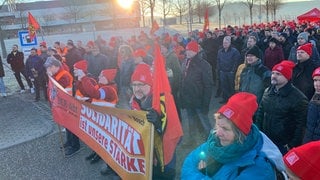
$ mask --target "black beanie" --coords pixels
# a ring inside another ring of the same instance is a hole
[[[278,40],[276,38],[272,38],[268,41],[271,42],[275,42],[273,43],[278,44]]]
[[[258,47],[256,46],[254,46],[248,50],[246,54],[246,55],[249,54],[256,56],[258,58],[260,58],[260,52]]]

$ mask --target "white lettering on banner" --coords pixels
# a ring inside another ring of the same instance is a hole
[[[128,172],[133,173],[138,173],[145,174],[145,159],[132,157],[123,151],[123,149],[115,142],[113,140],[110,136],[97,125],[89,119],[81,115],[80,118],[80,123],[79,125],[81,130],[82,130],[91,137],[106,150],[107,153],[113,158],[115,162]],[[133,128],[130,129],[133,130]]]
[[[133,128],[128,124],[115,116],[98,112],[84,105],[82,105],[81,111],[81,115],[82,115],[89,121],[91,121],[98,125],[101,129],[102,128],[120,143],[128,153],[136,155],[141,155],[144,151],[140,148],[144,148],[143,147],[140,143],[141,139],[142,139],[140,134]],[[81,119],[80,121],[80,128],[81,126]]]

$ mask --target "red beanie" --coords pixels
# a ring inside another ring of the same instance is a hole
[[[86,45],[88,47],[94,47],[95,45],[96,44],[92,41],[88,41]]]
[[[320,148],[320,141],[314,141],[303,145],[296,148],[291,149],[283,158],[284,162],[286,165],[292,172],[303,180],[319,180],[320,178],[320,154],[319,156]]]
[[[47,45],[45,41],[44,41],[40,43],[40,46],[47,47]]]
[[[138,49],[134,51],[133,56],[136,57],[146,57],[147,54],[146,54],[145,50],[141,49]]]
[[[279,63],[273,66],[272,71],[277,71],[281,73],[287,80],[289,80],[293,77],[292,76],[293,69],[295,65],[292,61],[284,60]]]
[[[313,78],[316,76],[320,76],[320,67],[316,68],[313,72],[312,77]]]
[[[108,83],[113,82],[117,72],[117,69],[105,69],[101,71],[101,74],[110,82]]]
[[[199,49],[198,43],[195,41],[190,41],[186,46],[186,50],[194,51],[194,52],[198,53]]]
[[[297,48],[297,52],[298,50],[302,50],[305,51],[310,57],[312,54],[312,44],[311,43],[307,43],[303,45],[302,45]]]
[[[229,99],[227,103],[218,110],[218,112],[222,114],[229,119],[246,135],[248,135],[250,131],[253,122],[252,118],[258,107],[256,96],[250,93],[245,92],[242,92],[235,94],[231,97]]]
[[[151,87],[153,82],[152,78],[152,74],[150,68],[150,66],[146,64],[138,64],[135,69],[135,70],[132,75],[131,78],[131,82],[134,81],[140,81],[140,82],[150,85]]]
[[[73,65],[75,67],[73,68],[84,70],[82,71],[87,72],[87,65],[88,67],[87,62],[86,60],[82,60],[77,62]]]

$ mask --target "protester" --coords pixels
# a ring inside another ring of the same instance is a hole
[[[116,61],[112,61],[112,59],[103,54],[101,54],[99,49],[98,47],[94,45],[90,50],[91,52],[91,54],[90,58],[86,59],[88,62],[88,71],[94,78],[98,78],[98,77],[100,73],[103,69],[113,69],[117,67]]]
[[[295,63],[297,63],[297,51],[298,47],[308,43],[309,41],[308,37],[308,33],[306,32],[302,32],[298,35],[297,40],[297,44],[291,48],[289,58],[287,58]],[[320,65],[320,58],[319,53],[316,47],[312,45],[312,50],[310,55],[310,59],[317,65]]]
[[[284,58],[284,54],[282,50],[282,48],[279,44],[278,40],[274,38],[271,38],[269,41],[269,45],[267,49],[265,51],[264,56],[264,60],[263,64],[267,67],[269,68],[267,69],[272,69],[274,65],[275,65],[281,62]]]
[[[85,72],[81,71],[77,71],[77,79],[81,82],[81,86],[82,88],[80,89],[82,94],[86,94],[87,97],[91,98],[91,103],[100,106],[111,107],[115,107],[115,104],[116,106],[118,100],[117,89],[114,79],[116,75],[117,69],[106,69],[101,71],[100,75],[98,77],[98,83],[94,81],[90,77],[86,76]],[[93,151],[93,152],[89,154],[86,158],[86,160],[90,160],[91,165],[92,164],[97,162],[101,159],[100,157],[97,153]],[[104,165],[100,171],[102,175],[107,175],[115,172],[105,164]],[[99,88],[96,87],[99,82]]]
[[[311,43],[307,43],[298,47],[296,53],[297,51],[297,63],[293,70],[293,74],[292,81],[293,85],[298,88],[301,92],[303,92],[308,99],[309,100],[311,99],[314,93],[313,81],[312,76],[313,71],[318,67],[310,58],[312,54],[312,45]]]
[[[135,68],[135,65],[133,55],[133,51],[131,47],[127,45],[121,45],[119,48],[119,60],[118,65],[119,69],[117,73],[116,80],[117,85],[119,90],[119,100],[118,107],[121,108],[126,109],[130,109],[129,101],[131,96],[132,96],[132,91],[130,87],[130,78]]]
[[[182,108],[186,109],[188,117],[189,137],[184,139],[185,141],[189,140],[190,141],[185,143],[194,143],[194,133],[202,134],[202,137],[207,137],[210,131],[211,127],[208,116],[210,102],[212,94],[213,88],[212,69],[209,63],[202,58],[199,52],[199,46],[196,41],[192,41],[187,44],[186,49],[186,56],[187,58],[182,68],[183,69],[182,86],[180,89],[181,103]]]
[[[57,52],[60,56],[65,57],[68,51],[67,47],[62,43],[61,43],[58,41],[57,41],[54,43],[54,47]]]
[[[245,66],[240,75],[239,91],[242,92],[248,92],[254,94],[257,98],[257,102],[259,103],[262,97],[264,91],[270,84],[271,71],[265,66],[263,64],[261,59],[259,59],[259,49],[256,45],[254,47],[248,50],[246,56]]]
[[[313,141],[320,140],[320,123],[319,125],[320,119],[320,113],[319,115],[320,109],[320,68],[316,68],[318,69],[315,69],[312,75],[313,80],[313,84],[315,91],[315,92],[308,105],[308,111],[307,118],[306,131],[303,140],[303,144]]]
[[[81,53],[75,46],[76,45],[74,45],[72,40],[68,40],[67,45],[67,49],[68,49],[66,54],[65,57],[66,63],[68,66],[70,70],[70,73],[73,74],[74,66],[75,63],[81,60],[82,60]]]
[[[44,62],[41,57],[37,55],[37,50],[36,48],[32,48],[30,52],[30,54],[26,61],[26,73],[28,78],[34,83],[35,89],[35,95],[36,93],[35,102],[36,102],[40,100],[40,90],[41,88],[43,92],[43,96],[44,96],[46,100],[48,100],[47,93],[47,79],[44,66]]]
[[[2,97],[6,97],[7,96],[6,92],[6,88],[4,83],[3,78],[5,75],[5,74],[4,70],[1,55],[0,58],[0,92]]]
[[[268,180],[275,179],[275,173],[274,168],[275,164],[279,164],[279,169],[284,170],[281,153],[273,143],[264,135],[260,131],[253,123],[252,118],[258,106],[256,96],[252,94],[244,92],[241,92],[234,95],[228,100],[227,104],[221,107],[214,115],[217,124],[206,142],[198,147],[189,154],[184,161],[181,174],[181,179],[192,179],[196,180],[201,179],[262,179]],[[272,157],[266,152],[270,152],[274,153]]]
[[[49,56],[47,52],[48,52],[47,43],[44,41],[40,43],[40,46],[37,53],[38,53],[38,56],[45,62]]]
[[[174,98],[174,99],[179,116],[180,117],[181,117],[181,113],[180,111],[181,105],[179,96],[181,84],[182,76],[182,68],[181,66],[178,58],[173,50],[174,49],[170,49],[170,46],[165,44],[161,44],[163,45],[160,45],[161,51],[162,56],[165,58],[165,65],[171,89],[171,92]]]
[[[223,40],[223,47],[218,51],[217,62],[217,66],[219,73],[219,77],[222,94],[222,101],[219,102],[222,103],[226,103],[227,99],[231,97],[234,94],[235,90],[234,91],[235,84],[234,86],[235,78],[235,74],[239,65],[241,64],[241,57],[239,51],[231,46],[231,38],[230,36],[226,36]]]
[[[131,99],[131,108],[134,110],[141,110],[148,111],[147,117],[148,121],[154,125],[156,134],[157,132],[160,136],[163,132],[162,125],[161,119],[160,121],[160,116],[155,110],[151,108],[152,106],[152,85],[153,81],[150,66],[146,64],[138,64],[135,70],[131,77],[131,86],[133,90],[133,95]],[[169,163],[165,165],[163,171],[160,165],[160,161],[158,156],[154,156],[153,168],[153,172],[152,179],[158,179],[175,180],[175,170],[176,158],[174,152],[174,156]]]
[[[320,178],[320,163],[319,165],[320,158],[319,154],[320,146],[320,141],[314,141],[309,143],[308,143],[298,147],[291,149],[283,158],[284,162],[286,166],[286,171],[290,180],[319,180]]]
[[[72,86],[73,78],[71,74],[66,70],[63,67],[62,63],[54,57],[50,57],[52,56],[48,57],[46,62],[45,62],[44,66],[46,69],[48,76],[50,76],[54,78],[67,92],[68,94],[72,95]]]
[[[304,94],[294,86],[292,85],[291,81],[294,64],[292,61],[283,60],[282,62],[274,66],[272,70],[271,81],[271,85],[265,90],[256,115],[256,121],[259,129],[267,135],[278,147],[283,155],[289,150],[294,147],[301,145],[305,126],[306,125],[307,109],[308,100]]]
[[[14,73],[14,75],[20,87],[21,88],[20,93],[24,93],[25,91],[25,87],[23,83],[21,78],[21,74],[24,76],[30,89],[31,93],[34,93],[34,90],[33,85],[31,81],[28,77],[26,73],[24,59],[24,54],[18,50],[18,45],[14,44],[12,47],[12,51],[11,52],[7,57],[7,63],[11,65],[11,68]]]
[[[288,34],[284,32],[282,32],[279,36],[279,43],[281,46],[283,51],[284,57],[284,59],[288,59],[290,51],[293,45],[292,44],[289,40],[288,38]]]

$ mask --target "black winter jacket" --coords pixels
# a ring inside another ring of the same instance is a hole
[[[264,132],[276,145],[281,146],[288,144],[290,148],[291,147],[295,147],[301,145],[304,134],[304,130],[306,125],[307,111],[308,101],[305,95],[299,90],[295,87],[289,82],[285,86],[279,89],[278,92],[275,92],[275,87],[271,86],[266,89],[264,93],[258,110],[256,114],[256,122],[260,130]]]
[[[308,100],[312,100],[311,99],[314,93],[313,79],[312,76],[313,71],[317,68],[317,66],[310,58],[309,60],[299,63],[294,67],[293,71],[292,82],[295,87],[296,87],[307,96]]]
[[[202,109],[204,113],[207,113],[209,109],[209,106],[213,89],[213,85],[212,72],[211,66],[208,62],[201,58],[199,54],[198,54],[192,58],[187,69],[186,66],[187,60],[183,65],[183,74],[181,92],[181,100],[183,108],[198,108]]]

